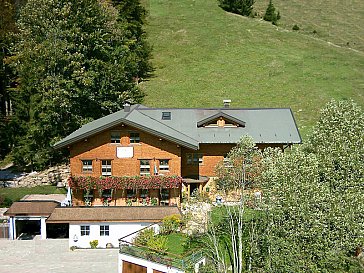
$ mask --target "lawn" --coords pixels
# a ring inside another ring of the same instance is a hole
[[[177,255],[182,255],[185,253],[185,249],[183,246],[187,239],[185,235],[180,233],[173,233],[166,235],[167,238],[167,242],[168,252]]]
[[[55,186],[47,185],[45,186],[28,187],[10,188],[0,188],[0,196],[2,196],[5,200],[5,198],[9,198],[12,202],[18,201],[23,197],[26,195],[31,194],[66,194],[66,190],[63,188],[58,188]]]
[[[364,106],[364,54],[345,48],[333,46],[324,41],[300,32],[289,31],[258,19],[247,18],[224,12],[217,5],[217,1],[205,0],[182,0],[178,1],[150,0],[145,2],[149,13],[147,31],[153,50],[154,77],[140,85],[146,94],[145,105],[153,107],[222,107],[222,99],[232,99],[232,107],[292,107],[300,131],[306,135],[318,117],[318,110],[332,98],[339,99],[352,99]]]

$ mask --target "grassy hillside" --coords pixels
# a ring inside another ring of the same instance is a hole
[[[280,12],[282,16],[279,25],[290,30],[295,23],[300,27],[301,32],[332,43],[336,45],[354,49],[364,52],[364,0],[347,0],[341,1],[335,0],[331,1],[323,0],[292,0],[288,1],[282,0],[273,0],[274,5]],[[255,9],[259,15],[264,15],[269,0],[256,0]]]
[[[276,27],[264,21],[242,17],[224,12],[217,5],[216,0],[181,0],[177,1],[161,0],[148,0],[146,5],[149,12],[149,25],[147,29],[154,52],[155,77],[141,85],[147,96],[144,104],[156,107],[214,107],[222,105],[222,100],[228,98],[232,99],[232,107],[292,107],[300,130],[305,134],[317,118],[319,109],[330,99],[353,99],[364,106],[364,54],[345,48],[336,47],[310,36]]]

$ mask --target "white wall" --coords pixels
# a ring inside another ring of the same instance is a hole
[[[147,273],[153,273],[153,269],[163,272],[170,273],[184,273],[184,271],[183,270],[153,262],[139,258],[124,254],[119,253],[118,258],[118,273],[124,273],[122,269],[123,267],[123,262],[125,261],[129,262],[143,266],[147,268]]]
[[[90,248],[89,242],[94,240],[98,240],[98,248],[105,248],[107,243],[111,243],[114,247],[118,247],[120,238],[153,224],[145,222],[143,223],[117,223],[99,222],[97,223],[73,223],[69,225],[69,246],[76,246],[82,248]],[[90,225],[90,236],[81,236],[81,225]],[[109,236],[100,236],[100,225],[109,225]],[[124,239],[127,241],[131,240],[135,235],[133,235]],[[75,234],[77,238],[77,242],[75,242]]]

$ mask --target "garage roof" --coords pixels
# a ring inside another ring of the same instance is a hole
[[[58,202],[54,201],[17,201],[19,202],[14,202],[11,206],[4,214],[6,216],[49,216],[59,204]]]
[[[180,210],[175,206],[150,206],[146,207],[138,206],[140,207],[121,206],[105,207],[99,206],[101,207],[62,207],[56,208],[46,222],[49,223],[63,223],[96,222],[158,222],[167,216],[175,214],[181,214]]]

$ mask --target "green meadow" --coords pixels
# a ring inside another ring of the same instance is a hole
[[[326,24],[337,24],[337,29],[334,36],[343,34],[350,35],[341,38],[344,42],[351,35],[359,35],[361,30],[350,29],[351,33],[343,28],[356,25],[362,18],[352,18],[354,22],[348,25],[341,25],[340,20],[332,22],[325,17],[315,19],[320,28],[315,26],[316,34],[310,34],[309,17],[305,16],[306,11],[300,12],[301,2],[310,2],[294,0],[291,9],[284,9],[285,1],[277,0],[276,7],[280,10],[282,18],[278,27],[258,18],[248,18],[228,13],[219,8],[216,0],[146,0],[145,4],[149,13],[147,29],[149,41],[153,48],[153,62],[155,69],[153,76],[149,81],[142,83],[141,87],[147,95],[143,104],[154,107],[222,107],[222,99],[232,99],[232,107],[288,107],[292,108],[298,125],[303,135],[307,134],[318,117],[319,109],[332,98],[339,100],[351,99],[364,106],[364,53],[359,50],[363,47],[363,39],[355,51],[348,46],[333,45],[335,41],[326,40],[323,29]],[[295,19],[305,22],[300,31],[292,31],[291,26]],[[353,14],[359,15],[359,7],[364,8],[364,2],[353,0],[357,7],[353,7]],[[260,6],[264,10],[268,2],[257,0],[257,13]],[[325,14],[329,14],[336,5],[327,4],[321,7],[329,9]]]

